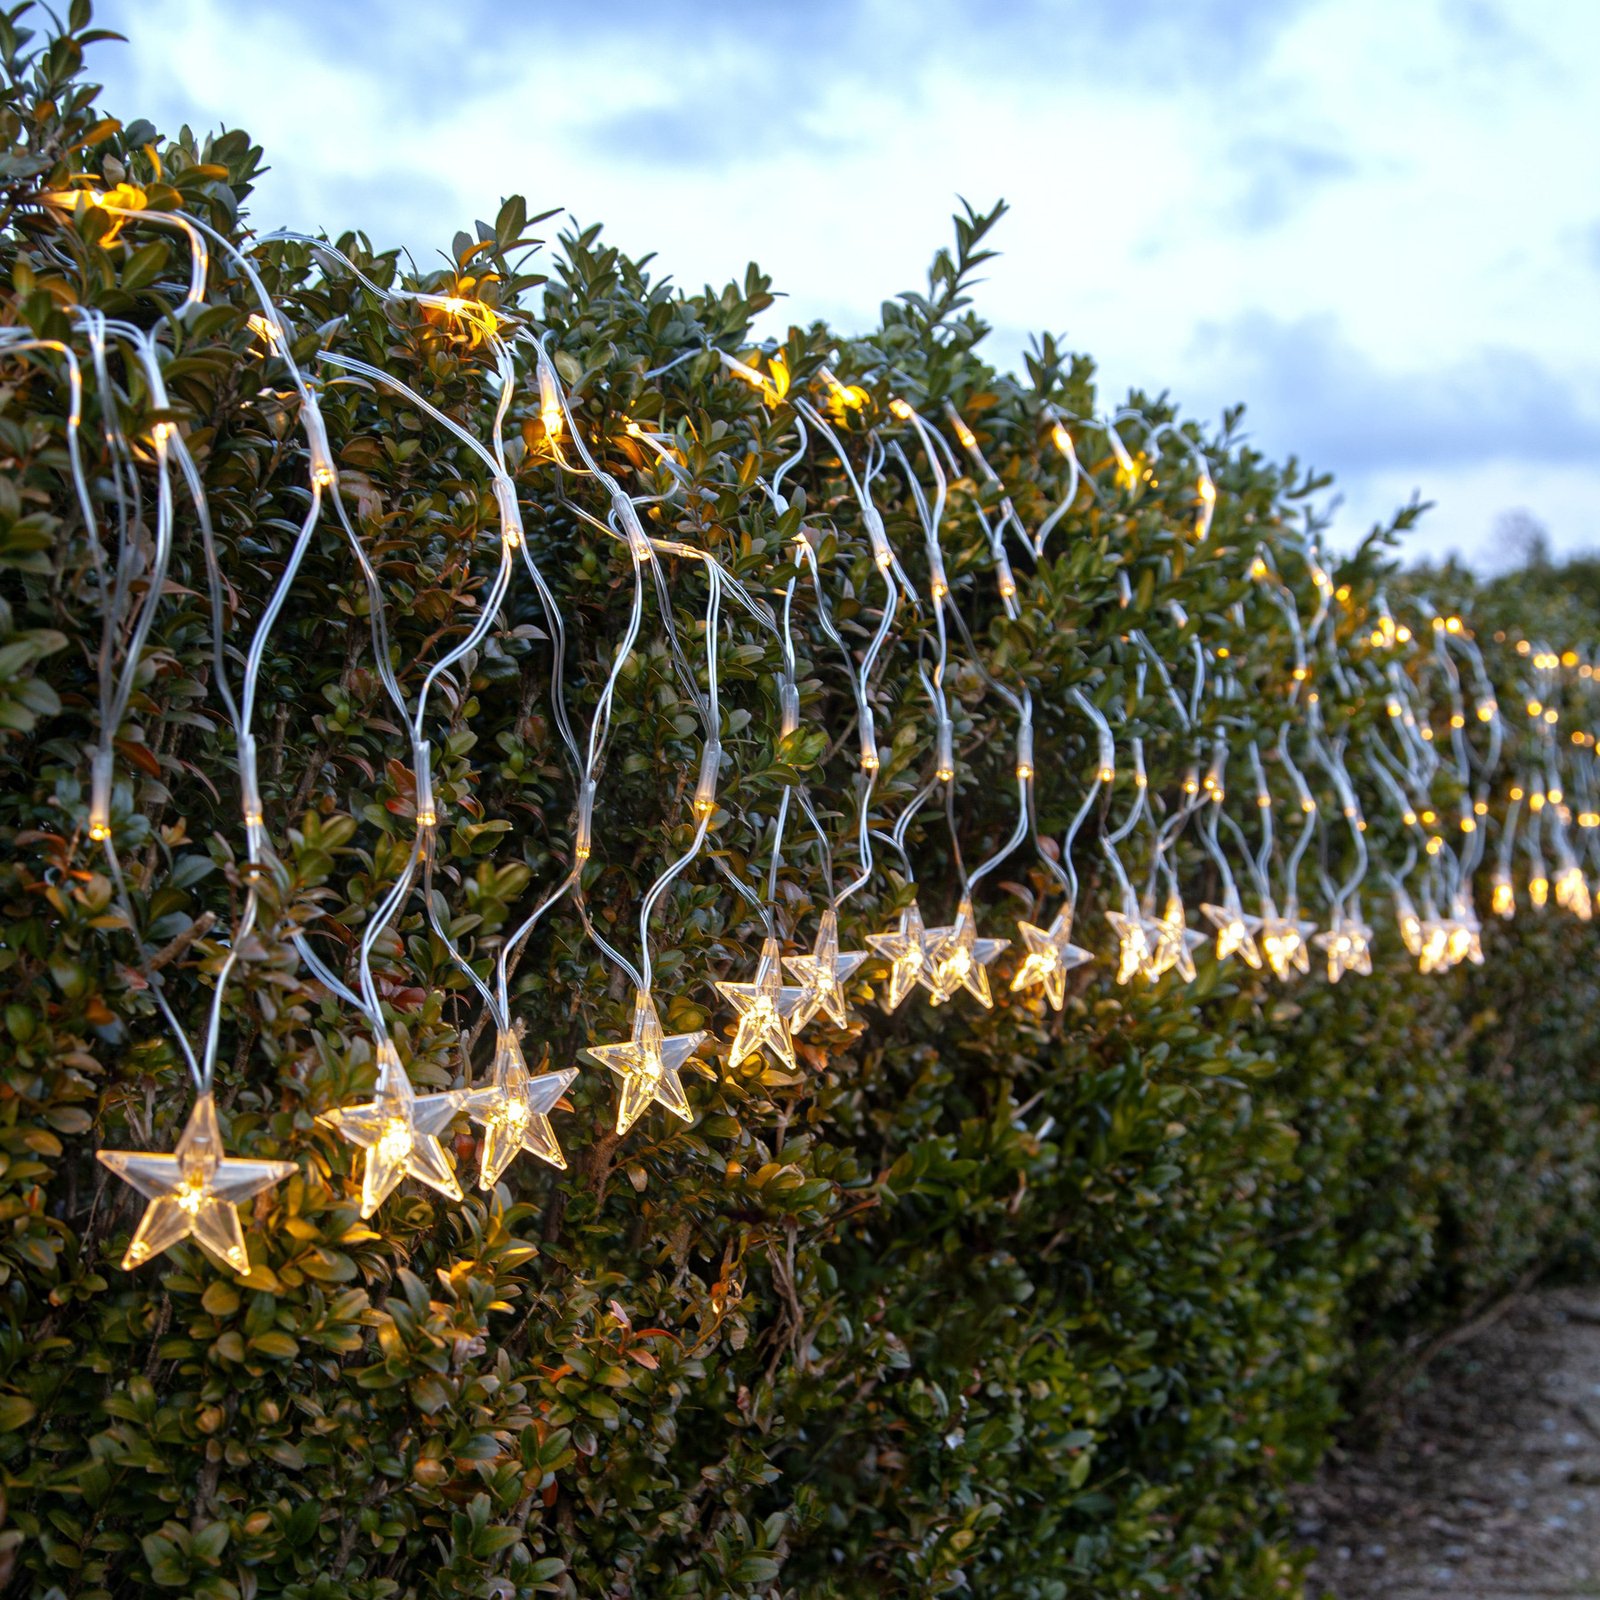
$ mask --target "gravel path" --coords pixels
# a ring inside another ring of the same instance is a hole
[[[1600,1288],[1548,1290],[1529,1295],[1493,1324],[1441,1353],[1406,1393],[1382,1440],[1347,1443],[1302,1498],[1299,1531],[1318,1551],[1304,1594],[1311,1600],[1554,1600],[1600,1596]]]

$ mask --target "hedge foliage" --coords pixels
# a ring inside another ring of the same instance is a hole
[[[1555,907],[1485,929],[1486,965],[1421,977],[1384,917],[1373,976],[1282,984],[1201,950],[1195,982],[1111,983],[1099,832],[1131,799],[1125,770],[1078,840],[1081,936],[1103,959],[1076,972],[1062,1013],[1002,990],[992,1013],[958,1001],[806,1032],[800,1074],[731,1061],[710,980],[751,971],[763,929],[707,858],[664,901],[655,986],[669,1030],[721,1029],[689,1083],[692,1125],[652,1112],[619,1140],[613,1081],[590,1066],[555,1117],[569,1171],[518,1160],[494,1191],[453,1203],[410,1183],[364,1222],[352,1150],[316,1118],[371,1091],[371,1035],[297,960],[294,928],[340,966],[412,844],[410,751],[374,669],[362,575],[330,522],[313,542],[263,663],[258,729],[268,826],[285,867],[227,985],[216,1090],[229,1150],[297,1164],[250,1212],[248,1275],[183,1244],[135,1274],[118,1268],[140,1202],[93,1159],[97,1147],[171,1149],[193,1099],[149,972],[197,1038],[244,899],[236,751],[216,691],[209,580],[188,504],[118,744],[113,836],[132,891],[130,928],[85,823],[101,622],[89,540],[71,488],[63,362],[42,351],[0,358],[0,990],[0,1451],[10,1592],[27,1595],[841,1597],[1284,1596],[1299,1583],[1282,1497],[1326,1446],[1349,1388],[1418,1329],[1443,1322],[1574,1244],[1596,1182],[1594,934]],[[29,37],[22,8],[4,19],[3,322],[81,349],[83,309],[159,330],[169,410],[126,360],[113,365],[128,437],[174,422],[198,465],[216,536],[229,647],[249,638],[309,502],[295,394],[246,321],[255,304],[225,254],[212,258],[202,311],[178,317],[190,253],[172,232],[40,204],[84,175],[157,211],[186,210],[247,247],[319,389],[345,501],[384,586],[394,667],[408,691],[471,620],[499,549],[497,505],[480,460],[402,398],[318,363],[333,348],[393,373],[480,438],[495,424],[483,350],[455,318],[386,297],[293,242],[252,243],[241,212],[263,154],[238,130],[204,139],[106,118],[81,70],[90,21],[80,0],[65,31]],[[716,351],[739,353],[827,402],[823,363],[866,398],[834,409],[858,466],[894,395],[967,418],[1025,526],[1038,527],[1066,486],[1049,412],[1095,414],[1093,363],[1044,338],[1019,377],[990,368],[966,293],[991,218],[967,213],[922,293],[894,299],[864,337],[813,325],[755,353],[749,329],[773,299],[764,275],[688,294],[583,230],[531,264],[527,207],[514,198],[421,275],[354,235],[336,244],[372,283],[469,297],[547,330],[578,426],[661,531],[712,551],[759,595],[781,597],[787,544],[809,530],[849,648],[863,649],[881,604],[870,539],[839,459],[818,443],[789,475],[786,513],[752,488],[794,452],[792,413],[727,375]],[[1058,839],[1086,793],[1097,751],[1074,689],[1145,743],[1153,790],[1171,805],[1194,743],[1126,637],[1134,625],[1174,664],[1197,626],[1242,690],[1204,715],[1231,744],[1301,728],[1286,618],[1249,571],[1263,545],[1305,617],[1315,609],[1313,475],[1260,457],[1231,413],[1216,432],[1185,421],[1220,490],[1211,538],[1198,545],[1186,446],[1148,435],[1136,485],[1083,433],[1085,488],[1036,563],[1019,562],[1020,616],[1001,611],[982,524],[1002,491],[969,475],[951,485],[945,561],[989,673],[1034,692],[1042,831]],[[439,899],[448,929],[479,969],[570,859],[574,781],[553,727],[544,614],[526,583],[438,705]],[[849,862],[852,690],[809,611],[798,618],[803,725],[781,736],[774,639],[730,608],[719,643],[727,756],[710,849],[753,883],[783,785],[807,781]],[[585,887],[596,926],[626,946],[641,893],[690,836],[699,729],[654,615],[621,681]],[[1503,706],[1522,695],[1517,639],[1595,637],[1600,585],[1390,570],[1413,507],[1331,568],[1348,694],[1311,672],[1352,737],[1386,714],[1371,634],[1379,588],[1425,638],[1434,605],[1474,620]],[[590,481],[555,471],[526,362],[504,427],[528,539],[567,619],[566,683],[575,720],[590,718],[632,595],[627,550],[579,516],[607,511]],[[460,1084],[488,1060],[481,1004],[413,897],[376,967],[392,1036],[418,1089]],[[513,969],[529,1061],[578,1066],[585,1044],[627,1034],[632,996],[564,902],[539,927]],[[958,823],[970,858],[1013,826],[1012,716],[957,651]],[[881,818],[897,816],[934,760],[911,619],[902,621],[877,688]],[[1025,847],[979,898],[985,932],[1050,915],[1060,895]],[[826,899],[821,861],[797,833],[778,883],[784,937],[805,949]],[[944,917],[957,884],[944,817],[931,807],[909,832],[923,907]],[[911,894],[889,857],[846,910],[846,944],[886,925]],[[703,655],[704,580],[694,563],[666,561],[679,634]],[[921,548],[906,478],[886,471],[872,493],[897,550]],[[1191,907],[1217,893],[1207,856],[1186,836],[1178,874]],[[1367,793],[1374,855],[1399,865],[1405,825]],[[679,479],[627,432],[628,420],[671,435]],[[85,425],[92,492],[109,518],[111,465]],[[1562,726],[1589,727],[1588,682],[1568,675]],[[1337,797],[1322,783],[1323,846],[1343,859]],[[1176,420],[1165,396],[1127,402],[1154,423]],[[462,1121],[452,1148],[470,1170],[475,1136]],[[1248,784],[1227,802],[1254,829]]]

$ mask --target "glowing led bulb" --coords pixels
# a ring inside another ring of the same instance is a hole
[[[1146,964],[1147,975],[1154,978],[1175,969],[1184,982],[1193,982],[1196,974],[1193,958],[1193,950],[1205,942],[1205,935],[1188,929],[1183,905],[1176,893],[1168,897],[1161,917],[1145,920],[1149,951]]]
[[[1474,965],[1483,965],[1484,959],[1481,942],[1481,926],[1469,903],[1463,898],[1458,897],[1453,901],[1448,926],[1447,958],[1450,965],[1455,965],[1465,960]]]
[[[891,1013],[898,1009],[919,982],[930,987],[930,956],[935,943],[951,930],[943,929],[926,930],[918,905],[914,901],[900,914],[896,928],[887,933],[867,935],[867,942],[875,952],[889,962],[888,984],[882,1003],[884,1011]]]
[[[987,1009],[992,1007],[992,993],[986,968],[1011,944],[1007,939],[979,938],[976,933],[975,915],[970,897],[963,896],[959,904],[955,923],[947,929],[935,930],[930,939],[940,935],[930,948],[927,985],[931,992],[931,1004],[938,1005],[950,999],[963,988]]]
[[[1535,872],[1529,879],[1529,893],[1530,899],[1535,907],[1541,908],[1545,906],[1548,899],[1550,887],[1549,881],[1541,870]]]
[[[413,1176],[454,1200],[462,1198],[460,1188],[439,1136],[470,1103],[473,1091],[452,1091],[416,1096],[391,1040],[382,1038],[376,1048],[377,1077],[371,1102],[320,1113],[318,1120],[364,1151],[361,1216],[370,1217],[405,1176]]]
[[[1326,953],[1328,980],[1337,984],[1346,972],[1370,976],[1372,969],[1370,946],[1373,935],[1371,928],[1355,916],[1336,915],[1329,931],[1315,935],[1312,942]]]
[[[97,1158],[150,1202],[121,1262],[125,1271],[143,1264],[190,1236],[222,1264],[236,1272],[249,1272],[250,1264],[237,1208],[239,1204],[277,1185],[297,1170],[293,1162],[237,1159],[225,1156],[212,1095],[201,1094],[172,1153],[100,1151]]]
[[[734,1006],[738,1017],[736,1033],[730,1050],[729,1063],[736,1067],[765,1047],[780,1064],[793,1071],[796,1067],[789,1020],[806,996],[803,988],[782,985],[782,958],[777,940],[768,934],[762,946],[754,982],[716,982],[717,991]]]
[[[1553,894],[1558,904],[1575,915],[1580,921],[1587,922],[1591,920],[1593,913],[1592,899],[1587,881],[1581,868],[1575,863],[1569,863],[1560,869],[1552,885]]]
[[[910,421],[914,415],[913,408],[905,401],[898,397],[892,397],[889,402],[889,408],[892,414],[900,421]]]
[[[542,360],[538,368],[538,379],[540,395],[540,418],[547,440],[553,445],[560,439],[564,425],[564,415],[559,391],[554,377]]]
[[[466,1107],[470,1118],[484,1130],[478,1187],[490,1191],[516,1155],[525,1151],[559,1170],[567,1165],[548,1115],[578,1075],[577,1067],[534,1076],[529,1072],[516,1034],[499,1030],[490,1084],[471,1093]]]
[[[1136,976],[1144,973],[1150,956],[1150,944],[1144,923],[1135,906],[1126,903],[1122,912],[1107,911],[1105,914],[1119,940],[1118,963],[1115,977],[1118,984],[1127,984]]]
[[[1071,943],[1073,915],[1071,906],[1064,906],[1048,928],[1042,928],[1021,919],[1018,924],[1027,953],[1009,985],[1014,993],[1042,986],[1048,1003],[1058,1012],[1064,1007],[1067,974],[1093,959],[1092,953]]]
[[[1259,945],[1267,965],[1277,978],[1285,981],[1292,972],[1308,973],[1310,969],[1307,940],[1314,931],[1314,924],[1279,915],[1274,905],[1270,901],[1265,904],[1262,918]]]
[[[636,991],[631,1037],[628,1041],[587,1047],[585,1053],[623,1079],[616,1130],[619,1135],[626,1134],[653,1102],[657,1103],[684,1121],[691,1121],[693,1114],[681,1081],[680,1070],[707,1036],[704,1030],[673,1036],[665,1035],[652,997],[646,990]]]
[[[1075,458],[1075,452],[1071,436],[1064,424],[1058,421],[1053,424],[1051,431],[1052,441],[1060,454],[1070,460]]]
[[[867,951],[840,952],[836,911],[830,906],[822,915],[817,939],[810,956],[785,956],[782,963],[799,983],[800,997],[789,1018],[790,1033],[797,1033],[819,1013],[824,1014],[840,1029],[849,1026],[850,1014],[844,986],[869,957]]]
[[[1515,897],[1513,884],[1509,876],[1502,873],[1496,873],[1492,881],[1491,909],[1494,914],[1504,919],[1509,919],[1515,914]]]
[[[1254,937],[1261,927],[1261,919],[1244,914],[1235,890],[1230,885],[1223,904],[1202,903],[1201,912],[1211,922],[1216,931],[1216,957],[1219,962],[1236,954],[1252,969],[1259,970],[1263,963]]]
[[[959,442],[964,449],[971,450],[975,449],[977,442],[975,435],[961,418],[953,416],[952,423]]]

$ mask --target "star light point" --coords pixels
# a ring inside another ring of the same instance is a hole
[[[753,982],[718,981],[714,986],[734,1007],[739,1019],[729,1058],[730,1064],[736,1068],[765,1047],[781,1065],[796,1071],[790,1019],[805,998],[805,989],[782,984],[782,957],[777,939],[769,934],[764,940]]]
[[[959,904],[955,922],[949,929],[935,930],[930,939],[942,934],[931,946],[926,982],[931,992],[931,1004],[938,1005],[951,999],[963,988],[986,1009],[992,1008],[993,1001],[987,968],[1011,943],[1008,939],[981,938],[977,936],[974,910],[970,897],[964,895]]]
[[[579,1073],[576,1067],[536,1075],[530,1074],[517,1036],[506,1029],[498,1033],[491,1082],[472,1093],[467,1108],[470,1118],[484,1129],[479,1178],[479,1189],[491,1190],[517,1154],[525,1151],[561,1171],[568,1166],[548,1115]]]
[[[1308,974],[1310,970],[1310,955],[1307,941],[1315,931],[1315,924],[1298,920],[1293,914],[1281,916],[1270,901],[1265,904],[1261,924],[1260,947],[1273,974],[1281,981],[1287,980],[1293,972]]]
[[[681,1035],[665,1035],[653,998],[647,991],[637,989],[631,1036],[627,1041],[585,1047],[587,1055],[622,1078],[622,1091],[618,1109],[617,1134],[626,1134],[652,1103],[658,1103],[685,1122],[694,1118],[679,1072],[707,1035],[704,1029]]]
[[[378,1071],[372,1101],[319,1113],[318,1120],[365,1151],[360,1216],[370,1217],[408,1174],[454,1200],[463,1198],[452,1163],[439,1137],[467,1106],[474,1091],[456,1090],[417,1096],[389,1038],[378,1042],[376,1056]]]
[[[120,1264],[124,1270],[133,1270],[190,1236],[209,1254],[235,1272],[249,1273],[250,1265],[237,1205],[277,1185],[297,1170],[294,1162],[227,1157],[224,1153],[213,1097],[208,1091],[199,1096],[172,1153],[99,1150],[98,1159],[150,1202]]]
[[[823,912],[816,942],[810,955],[788,956],[783,958],[784,965],[799,982],[801,996],[789,1020],[791,1034],[799,1032],[820,1013],[825,1015],[838,1028],[849,1026],[850,1011],[844,987],[870,955],[863,951],[840,952],[836,911],[831,906]]]
[[[1264,964],[1255,938],[1261,927],[1261,918],[1245,914],[1236,891],[1230,887],[1222,904],[1202,903],[1201,912],[1216,928],[1216,958],[1219,963],[1236,954],[1251,969],[1260,970]]]
[[[1361,920],[1359,914],[1346,915],[1337,912],[1329,929],[1314,936],[1311,942],[1326,953],[1328,982],[1337,984],[1345,974],[1370,975],[1372,971],[1371,951],[1372,929]]]
[[[1145,927],[1150,949],[1146,962],[1147,975],[1155,979],[1170,970],[1176,970],[1183,982],[1193,982],[1197,976],[1192,952],[1206,941],[1205,934],[1187,928],[1185,911],[1180,898],[1174,893],[1168,897],[1161,917],[1146,920]]]
[[[882,1001],[884,1011],[891,1014],[900,1007],[919,982],[928,985],[932,951],[949,929],[926,930],[917,904],[914,900],[900,914],[896,928],[890,932],[866,935],[867,942],[875,953],[887,959],[890,967],[887,990]]]
[[[1119,939],[1118,964],[1114,980],[1120,985],[1127,985],[1134,977],[1144,973],[1151,951],[1145,923],[1136,906],[1126,903],[1122,912],[1108,911],[1104,914]]]
[[[1073,908],[1065,904],[1047,929],[1020,919],[1018,924],[1027,952],[1010,985],[1013,993],[1041,986],[1053,1010],[1060,1011],[1064,1008],[1067,973],[1093,960],[1092,952],[1072,944]]]

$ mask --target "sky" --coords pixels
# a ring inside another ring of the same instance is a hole
[[[729,280],[758,260],[785,297],[765,331],[822,316],[846,332],[874,326],[881,300],[921,285],[959,199],[1010,202],[975,307],[993,326],[990,360],[1015,366],[1031,332],[1048,329],[1099,364],[1103,399],[1167,390],[1185,413],[1208,419],[1243,401],[1253,443],[1337,476],[1333,545],[1350,545],[1417,493],[1435,504],[1406,547],[1415,560],[1457,554],[1488,571],[1517,559],[1510,516],[1535,519],[1559,553],[1600,549],[1600,0],[891,0],[456,0],[448,6],[391,0],[99,0],[95,19],[129,40],[95,46],[89,64],[109,113],[175,128],[245,127],[272,168],[250,203],[258,225],[368,232],[377,246],[405,245],[425,264],[511,192],[605,234],[689,288]]]

